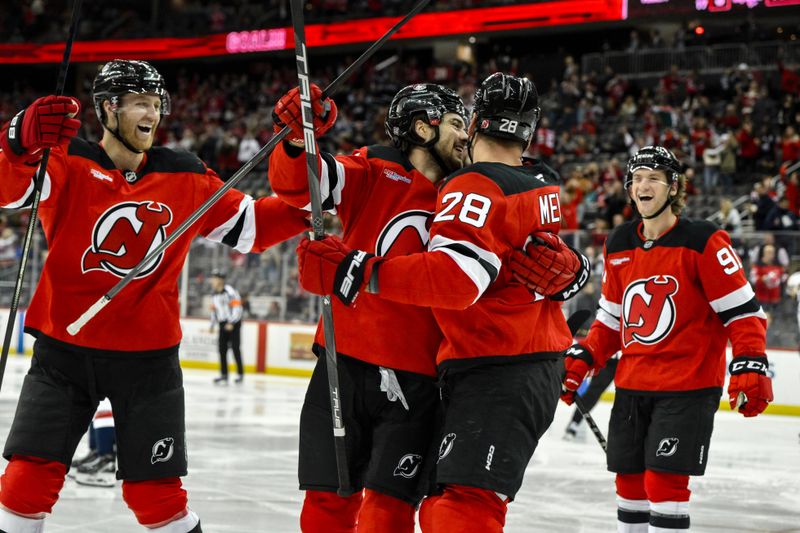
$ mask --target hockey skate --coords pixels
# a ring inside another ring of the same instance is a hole
[[[74,476],[77,483],[82,485],[104,487],[113,487],[116,483],[116,459],[115,454],[98,455],[93,461],[85,463],[78,467]]]
[[[98,455],[96,450],[91,449],[86,455],[80,458],[74,459],[71,464],[70,470],[67,477],[74,478],[78,468],[82,465],[90,462],[95,460]]]
[[[239,374],[235,379],[235,383],[237,384],[241,384],[242,383],[244,378],[243,374]]]
[[[582,442],[586,442],[586,429],[583,423],[570,422],[566,429],[562,439],[566,441]]]
[[[213,380],[214,385],[228,385],[228,376],[219,376]]]

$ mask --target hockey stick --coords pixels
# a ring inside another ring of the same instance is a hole
[[[67,327],[69,335],[76,335],[83,326],[87,323],[145,268],[154,258],[159,256],[169,246],[183,234],[188,228],[208,211],[226,192],[232,188],[258,164],[272,152],[277,144],[287,136],[290,131],[286,126],[278,133],[235,173],[210,197],[202,204],[163,241],[144,258],[123,278],[91,306],[76,320]],[[378,40],[374,43],[353,63],[349,66],[325,88],[322,95],[323,99],[334,94],[342,83],[358,68],[365,62],[395,33],[430,2],[430,0],[420,0],[408,14],[391,28]]]
[[[603,450],[607,453],[607,442],[603,434],[590,413],[585,407],[581,398],[576,392],[573,396],[575,406],[581,414]],[[592,314],[591,310],[585,309],[581,309],[572,314],[567,321],[571,334],[574,336],[581,327]]]
[[[45,175],[50,153],[50,148],[46,148],[43,152],[41,161],[34,180],[34,191],[28,225],[24,236],[18,272],[7,323],[0,360],[0,387],[1,389],[9,352],[12,333],[14,327],[22,289],[25,272],[37,221],[39,204]],[[57,80],[56,91],[56,96],[63,96],[66,82],[67,71],[69,66],[72,46],[77,33],[82,0],[74,0],[69,31]]]
[[[301,102],[307,177],[311,207],[311,222],[314,240],[324,239],[324,235],[319,178],[317,167],[318,163],[317,150],[313,121],[313,114],[310,96],[310,84],[308,70],[308,59],[305,39],[303,10],[305,0],[290,0],[291,17],[294,35],[296,64]],[[346,432],[343,421],[340,393],[331,296],[326,294],[322,299],[322,310],[326,365],[333,425],[334,444],[339,487],[337,495],[345,497],[352,495],[346,450]]]

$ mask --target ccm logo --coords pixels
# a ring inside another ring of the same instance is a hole
[[[766,374],[766,365],[762,362],[749,360],[751,361],[744,361],[734,362],[731,366],[731,373],[737,373],[745,371],[754,371],[759,373]]]
[[[359,251],[353,258],[349,266],[345,276],[340,286],[340,291],[343,296],[348,297],[353,287],[355,280],[353,272],[359,268],[360,268],[367,254],[365,251]]]

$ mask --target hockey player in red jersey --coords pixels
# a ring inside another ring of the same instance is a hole
[[[572,340],[558,302],[539,294],[532,295],[523,283],[516,282],[508,266],[513,253],[524,248],[532,231],[558,232],[560,221],[558,175],[543,163],[520,160],[532,137],[539,114],[537,91],[529,80],[497,73],[486,79],[478,90],[469,128],[473,163],[448,177],[439,189],[428,252],[388,258],[353,249],[334,237],[318,241],[303,240],[298,249],[303,286],[314,292],[333,294],[358,308],[363,298],[377,295],[389,301],[431,307],[444,336],[436,359],[446,414],[435,451],[437,491],[422,503],[419,523],[426,532],[500,532],[504,526],[507,503],[514,498],[538,441],[552,421],[560,389],[560,354]],[[557,236],[551,243],[576,263],[573,250],[558,245]]]
[[[773,398],[765,352],[766,334],[765,316],[748,281],[727,233],[710,223],[680,217],[686,183],[679,161],[667,148],[649,146],[640,149],[627,165],[626,189],[641,218],[624,224],[609,234],[604,253],[606,266],[597,316],[585,341],[566,350],[562,400],[569,404],[588,371],[601,368],[612,355],[623,350],[615,375],[616,393],[610,421],[607,458],[608,469],[617,474],[618,532],[631,533],[653,531],[676,532],[689,530],[689,475],[704,475],[714,415],[717,411],[725,375],[725,348],[730,340],[733,354],[728,391],[730,406],[748,417],[759,415]]]
[[[352,495],[344,498],[336,494],[338,487],[322,326],[318,328],[314,350],[319,357],[303,405],[300,424],[299,484],[306,492],[301,517],[301,529],[306,533],[352,532],[413,533],[415,509],[426,489],[424,457],[433,439],[435,411],[438,403],[435,359],[442,337],[430,309],[382,299],[376,295],[364,294],[355,307],[333,298],[335,337]],[[320,154],[319,163],[323,209],[338,215],[342,224],[344,241],[352,248],[362,248],[380,256],[397,257],[423,251],[428,243],[429,218],[436,203],[436,183],[450,172],[462,168],[466,154],[466,112],[458,94],[440,85],[423,83],[402,88],[390,103],[385,127],[394,147],[370,146],[358,149],[351,155]],[[293,89],[278,101],[274,117],[278,128],[288,124],[297,140],[281,143],[270,157],[269,177],[272,188],[287,204],[310,209],[298,91]],[[320,88],[312,86],[316,133],[321,136],[334,124],[336,108],[332,99],[322,103]]]
[[[307,228],[306,215],[275,198],[255,200],[235,190],[228,191],[195,225],[155,259],[108,305],[102,316],[71,337],[65,328],[161,242],[171,230],[223,185],[220,178],[193,154],[151,146],[162,116],[170,112],[170,100],[162,76],[145,61],[114,60],[104,65],[94,80],[93,97],[96,113],[105,130],[100,145],[74,137],[79,127],[77,101],[71,97],[50,96],[38,99],[14,117],[0,133],[0,205],[7,209],[28,206],[34,194],[32,177],[45,147],[51,149],[38,212],[50,248],[39,283],[25,318],[25,330],[36,337],[31,368],[24,381],[15,417],[2,455],[8,460],[0,491],[0,529],[6,533],[42,532],[44,519],[55,504],[76,447],[91,420],[100,398],[109,397],[116,419],[118,470],[124,500],[141,524],[152,531],[167,533],[201,532],[198,516],[187,507],[187,496],[179,478],[187,473],[182,376],[178,359],[180,336],[177,281],[191,242],[198,233],[243,252],[260,251]]]

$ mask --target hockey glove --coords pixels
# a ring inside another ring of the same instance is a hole
[[[591,267],[589,260],[584,256],[564,243],[558,235],[549,232],[539,231],[531,234],[524,247],[524,252],[514,251],[511,257],[511,270],[515,278],[533,292],[549,297],[554,300],[563,301],[577,294],[588,281]]]
[[[575,344],[563,352],[564,357],[565,375],[562,382],[562,393],[560,397],[567,405],[571,405],[574,400],[574,395],[591,369],[594,363],[592,355],[587,348],[580,344]]]
[[[37,163],[41,158],[43,149],[66,144],[77,134],[81,124],[79,119],[73,118],[80,112],[80,106],[77,100],[71,97],[51,95],[37,99],[32,104],[12,118],[0,134],[0,146],[10,161],[15,162]]]
[[[276,104],[272,114],[275,134],[288,125],[291,130],[291,141],[302,142],[304,138],[302,106],[299,89],[295,87],[282,96]],[[313,125],[315,137],[321,137],[332,127],[336,120],[338,112],[335,102],[330,98],[322,99],[322,90],[315,84],[310,84],[310,93],[311,109],[313,117]]]
[[[732,410],[737,410],[746,417],[753,417],[763,412],[773,399],[773,395],[771,379],[766,374],[769,364],[766,356],[753,357],[749,356],[738,356],[733,358],[729,366],[730,378],[728,389],[729,401]]]
[[[334,294],[346,305],[350,305],[356,298],[360,290],[369,280],[375,265],[379,260],[372,254],[359,250],[354,250],[345,245],[339,237],[329,236],[321,240],[302,239],[297,248],[299,276],[301,286],[308,291],[320,295]]]

